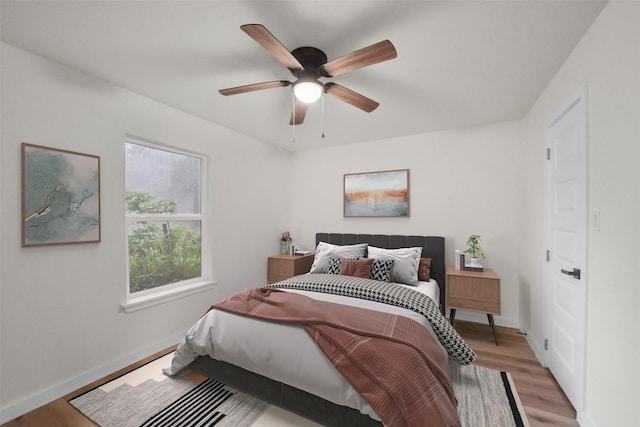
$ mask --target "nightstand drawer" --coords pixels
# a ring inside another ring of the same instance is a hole
[[[500,279],[492,270],[488,269],[483,273],[479,273],[463,271],[455,271],[449,270],[447,276],[447,307],[468,310],[486,313],[501,314]]]
[[[294,270],[294,263],[289,260],[282,259],[276,258],[269,258],[269,265],[268,267],[270,275],[276,275],[288,277],[293,276]]]
[[[449,289],[448,287],[449,296],[494,301],[499,300],[499,293],[500,289],[499,282],[495,280],[450,276],[449,279]]]
[[[314,254],[302,256],[278,255],[277,256],[268,257],[268,282],[272,283],[284,280],[297,275],[308,273],[314,260]]]
[[[447,290],[449,305],[462,309],[468,309],[483,312],[488,312],[496,314],[500,314],[500,286],[498,281],[489,279],[483,279],[453,276],[450,276]]]

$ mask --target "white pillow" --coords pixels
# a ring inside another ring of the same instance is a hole
[[[329,258],[334,257],[348,259],[354,259],[363,258],[367,249],[368,243],[340,246],[331,244],[324,242],[319,242],[316,249],[314,261],[310,270],[310,273],[326,273],[329,265]]]
[[[418,270],[422,249],[421,247],[404,248],[396,249],[386,249],[368,246],[368,257],[375,259],[386,259],[394,261],[391,270],[391,282],[413,285],[418,281]]]

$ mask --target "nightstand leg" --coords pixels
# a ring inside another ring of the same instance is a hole
[[[450,323],[453,327],[454,326],[456,310],[455,308],[451,308],[450,311]]]
[[[499,346],[496,331],[495,326],[494,319],[492,314],[487,314],[488,319],[489,323],[491,326],[496,346]]]

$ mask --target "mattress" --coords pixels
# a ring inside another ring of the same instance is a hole
[[[440,296],[440,287],[435,279],[431,279],[429,282],[422,281],[418,281],[415,285],[401,285],[403,286],[407,286],[430,297],[430,299],[436,303],[436,305],[439,304]]]

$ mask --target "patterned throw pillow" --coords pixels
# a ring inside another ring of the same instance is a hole
[[[369,258],[378,259],[389,259],[394,260],[391,272],[391,282],[413,285],[418,281],[418,270],[422,249],[421,247],[402,248],[394,249],[388,249],[368,246],[368,254]]]
[[[329,274],[336,274],[334,275],[340,274],[341,266],[341,258],[335,257],[330,257],[328,263],[328,267],[326,273]]]
[[[391,280],[391,269],[395,260],[390,260],[374,259],[371,268],[369,276],[370,279],[388,282],[392,281]]]
[[[418,271],[418,280],[421,281],[429,282],[430,280],[430,276],[431,258],[421,258],[420,261]]]
[[[342,259],[341,262],[341,266],[340,275],[364,278],[369,278],[369,275],[373,261],[372,259],[356,260],[358,261]]]

